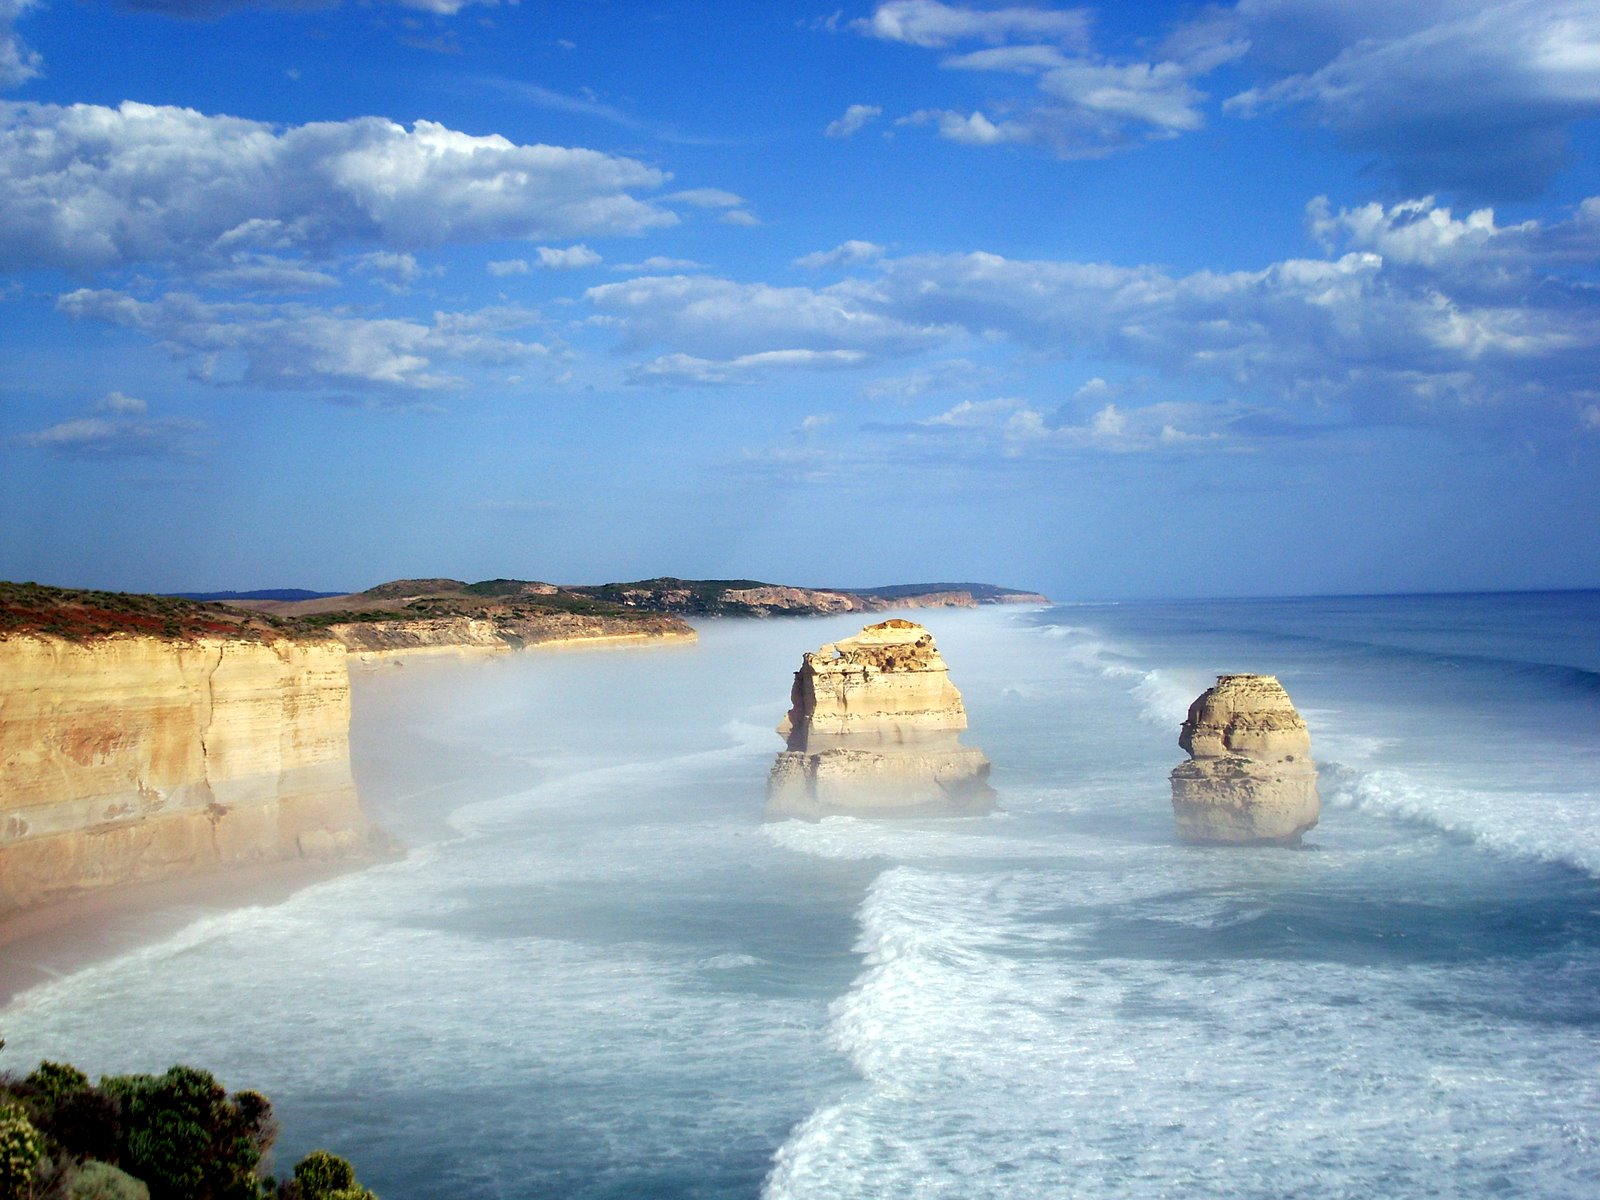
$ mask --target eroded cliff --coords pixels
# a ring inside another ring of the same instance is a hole
[[[106,886],[169,877],[237,863],[359,855],[370,847],[373,835],[359,807],[348,758],[350,692],[344,646],[330,638],[285,639],[266,635],[157,636],[120,634],[75,639],[35,632],[0,637],[0,914]]]
[[[1193,842],[1252,843],[1295,843],[1318,822],[1320,808],[1316,765],[1310,756],[1310,733],[1278,679],[1268,675],[1221,675],[1215,686],[1193,701],[1180,732],[1179,743],[1192,757],[1171,772],[1172,800],[1180,837]]]
[[[894,618],[866,628],[859,634],[805,654],[791,688],[791,706],[778,730],[788,747],[777,756],[769,777],[767,815],[772,818],[795,816],[813,819],[832,814],[880,815],[969,814],[991,811],[995,795],[987,780],[991,764],[979,749],[959,745],[958,734],[968,726],[965,709],[931,634],[919,624]]]

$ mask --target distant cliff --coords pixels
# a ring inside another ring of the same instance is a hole
[[[719,616],[816,615],[845,612],[872,612],[896,609],[948,607],[971,608],[990,603],[1049,604],[1045,595],[983,584],[948,584],[900,585],[871,589],[809,588],[774,584],[753,580],[692,580],[664,577],[627,583],[568,587],[564,591],[637,610]]]
[[[359,807],[348,759],[350,691],[343,646],[330,637],[287,637],[249,620],[180,601],[0,585],[0,914],[110,885],[157,879],[240,863],[360,855],[372,846],[372,832]]]
[[[322,630],[362,656],[446,652],[508,651],[537,645],[695,640],[695,630],[676,616],[609,603],[540,582],[498,579],[472,584],[450,578],[395,580],[358,593],[296,601],[238,601],[234,605],[282,625]]]

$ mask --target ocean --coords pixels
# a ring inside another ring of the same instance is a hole
[[[1003,811],[985,819],[761,823],[765,779],[800,653],[859,629],[862,618],[704,622],[699,645],[391,665],[357,675],[352,739],[357,780],[372,816],[413,847],[408,857],[315,884],[274,905],[208,912],[21,994],[0,1014],[1,1067],[67,1059],[96,1075],[196,1064],[275,1100],[282,1168],[316,1146],[347,1156],[382,1200],[999,1198],[1582,1197],[1600,1196],[1600,592],[1165,603],[924,611],[971,715],[966,741],[989,754]],[[1167,782],[1186,705],[1222,672],[1276,673],[1308,722],[1321,771],[1322,819],[1300,849],[1193,847],[1176,842]]]

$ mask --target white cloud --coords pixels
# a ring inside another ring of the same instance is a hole
[[[793,265],[810,269],[861,264],[877,260],[885,254],[884,247],[868,241],[851,239],[829,250],[814,252],[795,259]]]
[[[1140,142],[1170,137],[1200,128],[1204,123],[1201,105],[1206,97],[1191,83],[1195,76],[1219,62],[1215,55],[1205,60],[1115,61],[1089,52],[1085,36],[1063,39],[1071,46],[1038,40],[1020,19],[1020,14],[1067,16],[1036,10],[1012,9],[983,12],[935,5],[943,23],[936,28],[953,29],[970,19],[984,32],[965,35],[990,42],[988,48],[943,57],[941,67],[970,74],[999,72],[1035,77],[1034,96],[992,100],[987,108],[967,112],[947,107],[922,108],[897,124],[935,124],[942,138],[970,145],[1032,144],[1067,159],[1097,157]],[[898,38],[928,47],[944,47],[959,39],[954,36]],[[874,32],[858,21],[861,31]]]
[[[789,349],[758,352],[720,361],[679,354],[666,355],[629,371],[628,383],[699,386],[736,385],[759,382],[769,377],[774,371],[842,369],[860,365],[868,356],[858,350],[830,350]]]
[[[1530,195],[1543,188],[1568,158],[1567,128],[1600,115],[1600,9],[1590,0],[1451,0],[1401,5],[1307,4],[1302,0],[1246,0],[1228,14],[1229,34],[1250,40],[1252,61],[1290,67],[1228,100],[1228,111],[1247,116],[1287,106],[1299,107],[1357,151],[1374,155],[1405,188],[1421,191],[1447,188],[1470,195],[1512,198]]]
[[[674,273],[691,270],[707,270],[707,264],[687,259],[680,259],[663,256],[652,256],[639,262],[623,264],[615,264],[611,269],[616,271],[657,273],[662,272]]]
[[[128,6],[143,12],[154,12],[177,18],[211,20],[232,12],[248,9],[301,9],[337,5],[339,0],[231,0],[133,0]],[[497,6],[502,0],[392,0],[401,7],[441,16],[453,16],[471,5]]]
[[[515,144],[500,136],[470,136],[424,120],[409,128],[374,117],[287,127],[125,101],[119,108],[3,103],[0,113],[0,267],[54,266],[79,271],[141,263],[190,263],[237,252],[329,251],[344,244],[368,242],[401,251],[452,242],[636,233],[676,222],[675,214],[632,193],[657,189],[668,176],[635,160],[585,149]]]
[[[325,271],[313,268],[298,260],[263,254],[237,254],[230,257],[228,264],[200,274],[195,281],[202,286],[213,289],[250,292],[301,293],[322,291],[338,287],[339,279]]]
[[[628,346],[669,343],[675,350],[704,358],[722,359],[772,350],[861,350],[873,353],[904,351],[949,339],[956,331],[939,325],[911,323],[881,312],[879,302],[852,284],[840,284],[820,290],[737,283],[730,280],[679,275],[645,277],[588,289],[584,297],[621,330]]]
[[[39,75],[43,66],[41,57],[24,43],[13,31],[14,23],[29,10],[37,6],[37,0],[0,0],[0,88],[16,87]]]
[[[1003,122],[997,125],[978,111],[965,116],[957,112],[942,110],[920,110],[896,122],[901,125],[936,124],[941,137],[964,144],[985,146],[1009,143],[1026,143],[1036,140],[1033,132],[1019,122]]]
[[[126,415],[131,414],[145,414],[148,410],[148,403],[141,399],[129,396],[119,391],[111,391],[95,405],[96,411]]]
[[[630,350],[652,349],[678,375],[727,375],[730,360],[777,350],[858,350],[877,359],[929,351],[961,355],[980,345],[987,360],[1026,373],[1049,359],[1085,358],[1230,394],[1258,407],[1234,415],[1265,435],[1304,436],[1333,422],[1489,421],[1570,423],[1592,399],[1593,363],[1600,352],[1600,307],[1587,280],[1600,242],[1600,200],[1585,203],[1565,222],[1500,226],[1486,210],[1458,216],[1422,199],[1384,207],[1341,210],[1313,203],[1308,220],[1332,256],[1283,259],[1254,270],[1171,272],[1152,266],[1007,258],[982,252],[862,259],[866,269],[826,288],[784,288],[686,276],[643,278],[589,290],[587,300]],[[1076,399],[1072,425],[1092,431],[1088,408],[1108,421],[1151,406],[1134,402],[1125,386],[1090,382]],[[925,373],[867,385],[872,396],[903,397],[970,385],[976,372],[937,378]],[[1149,413],[1139,437],[1175,442],[1241,431],[1200,424],[1171,412],[1157,425]],[[1293,417],[1263,415],[1263,403],[1290,413]]]
[[[826,136],[832,138],[849,138],[874,119],[882,115],[883,110],[879,106],[863,104],[853,104],[848,107],[843,115],[829,124],[824,131]]]
[[[935,0],[890,0],[879,5],[870,17],[851,22],[851,27],[868,36],[932,49],[972,40],[995,43],[1020,39],[1043,39],[1069,45],[1081,44],[1086,38],[1090,17],[1085,9],[1059,10],[1022,6],[981,9],[945,4]]]
[[[722,223],[744,227],[753,227],[758,226],[762,223],[754,214],[742,209],[734,209],[722,213],[719,219]]]
[[[381,388],[405,390],[432,390],[458,386],[464,381],[437,369],[440,360],[481,365],[499,365],[554,357],[556,352],[542,343],[522,341],[508,335],[533,323],[537,315],[514,309],[487,309],[472,313],[435,312],[432,324],[398,318],[370,318],[294,304],[213,304],[183,293],[171,293],[149,302],[118,291],[82,289],[60,297],[58,308],[74,318],[97,320],[145,333],[189,365],[193,377],[218,385],[245,383],[271,389]]]
[[[687,204],[695,207],[715,209],[737,208],[746,203],[742,197],[732,192],[714,188],[698,188],[679,191],[663,197],[665,201]]]
[[[193,459],[204,452],[205,423],[181,418],[151,418],[146,401],[113,391],[96,403],[90,416],[71,419],[38,431],[16,435],[17,442],[61,457],[85,459],[162,458]]]
[[[529,273],[530,265],[526,259],[514,259],[510,260],[497,260],[488,262],[485,267],[489,274],[498,277],[504,277],[512,275],[524,275]]]
[[[413,254],[388,251],[376,251],[359,256],[354,263],[354,269],[359,273],[374,277],[396,294],[408,291],[422,276],[443,274],[443,267],[428,269],[421,266]]]
[[[582,243],[562,248],[543,246],[536,247],[536,252],[539,266],[546,269],[561,270],[580,269],[600,265],[603,257]]]

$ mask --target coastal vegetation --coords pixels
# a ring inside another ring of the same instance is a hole
[[[163,1074],[106,1076],[96,1083],[72,1065],[45,1061],[24,1078],[0,1073],[0,1200],[378,1200],[359,1183],[349,1162],[321,1149],[304,1156],[286,1179],[278,1180],[265,1170],[278,1130],[269,1100],[254,1090],[229,1093],[208,1071],[176,1065]]]

